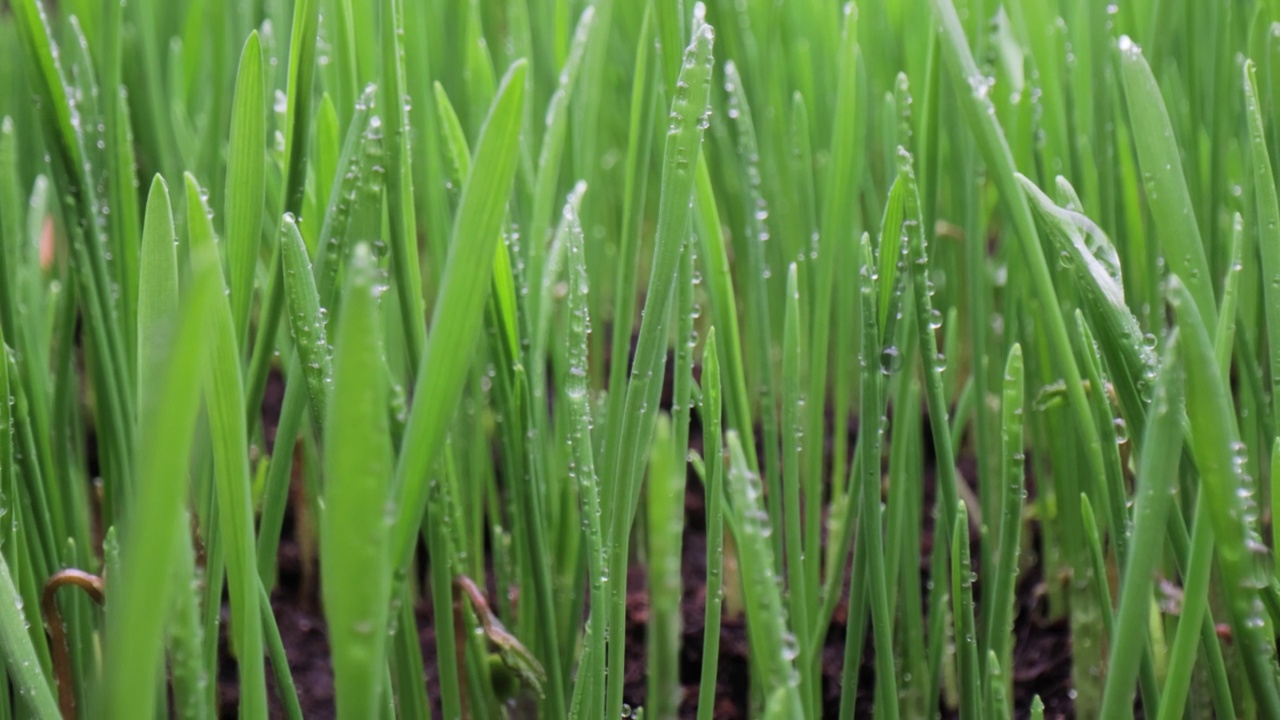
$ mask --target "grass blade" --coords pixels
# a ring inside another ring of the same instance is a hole
[[[994,574],[994,586],[990,594],[984,593],[984,640],[981,646],[1003,667],[1011,667],[1013,655],[1013,625],[1021,539],[1022,511],[1025,488],[1025,459],[1023,443],[1024,373],[1021,345],[1015,344],[1010,349],[1005,368],[1002,409],[1002,447],[1004,489],[998,526],[998,556]],[[996,690],[993,684],[986,697],[994,697]],[[1009,690],[1001,686],[1001,692]]]
[[[240,356],[214,239],[210,214],[197,181],[189,173],[185,176],[187,195],[187,212],[193,266],[208,263],[218,268],[215,285],[220,291],[210,307],[212,327],[205,387],[213,450],[215,487],[219,521],[218,540],[224,551],[236,649],[238,653],[242,717],[266,718],[267,709],[262,629],[260,617],[246,424],[243,410],[245,404],[240,372]]]
[[[1180,424],[1183,401],[1182,371],[1177,362],[1178,342],[1175,336],[1166,340],[1154,395],[1150,420],[1142,444],[1143,449],[1137,478],[1139,486],[1134,515],[1134,527],[1130,553],[1122,576],[1111,656],[1112,670],[1108,674],[1103,699],[1103,710],[1109,718],[1131,712],[1133,689],[1141,654],[1147,642],[1146,636],[1154,577],[1152,570],[1160,566],[1160,559],[1181,453],[1182,431]],[[1148,716],[1155,714],[1151,708],[1146,708]]]
[[[978,648],[974,616],[973,579],[970,557],[968,513],[962,500],[957,509],[951,552],[952,593],[959,686],[961,720],[976,720],[981,717],[981,684],[979,679]]]
[[[1216,327],[1217,312],[1205,249],[1198,226],[1169,115],[1154,76],[1139,47],[1125,35],[1119,41],[1121,72],[1134,140],[1147,198],[1152,207],[1152,217],[1170,269],[1183,280],[1207,326]]]
[[[1276,186],[1266,143],[1266,133],[1256,85],[1255,68],[1252,61],[1246,61],[1243,72],[1245,97],[1247,111],[1257,218],[1258,222],[1258,252],[1261,261],[1262,285],[1268,344],[1268,366],[1272,382],[1272,398],[1280,397],[1280,205],[1277,201]],[[1280,404],[1273,401],[1273,416],[1280,419]]]
[[[759,638],[753,642],[753,656],[766,698],[765,717],[803,717],[799,686],[799,678],[793,663],[798,653],[795,638],[788,626],[775,574],[771,547],[768,537],[768,518],[760,502],[763,490],[759,476],[749,469],[736,433],[730,432],[726,438],[731,459],[728,488],[739,528],[738,538],[743,555],[754,560],[742,563],[743,585],[749,621],[759,628]]]
[[[206,373],[209,351],[204,321],[218,294],[217,266],[197,265],[185,301],[178,305],[176,271],[170,264],[173,251],[172,229],[165,212],[167,196],[163,184],[153,184],[153,201],[146,217],[140,259],[143,270],[139,275],[140,338],[158,339],[158,329],[167,326],[170,338],[165,369],[158,374],[157,395],[166,401],[143,403],[139,434],[152,450],[142,454],[131,523],[121,537],[121,577],[113,579],[104,640],[104,717],[115,720],[154,715],[154,681],[161,669],[164,625],[156,619],[166,617],[173,596],[190,588],[177,586],[172,575],[153,570],[175,566],[185,525],[182,509],[187,491],[186,479],[200,399],[200,379]],[[139,359],[156,372],[144,353]],[[167,317],[145,309],[168,310]]]
[[[415,380],[414,403],[406,427],[406,435],[416,440],[402,448],[392,494],[400,499],[393,543],[397,567],[405,567],[411,558],[428,496],[427,474],[439,456],[447,429],[462,391],[469,353],[459,349],[471,347],[479,328],[503,211],[515,172],[526,63],[518,62],[508,70],[477,142],[470,173],[456,215],[448,259],[433,314],[430,337]]]
[[[381,694],[391,690],[382,686],[386,639],[391,587],[391,559],[388,550],[390,512],[388,502],[389,481],[393,471],[387,405],[388,381],[381,355],[381,326],[374,286],[375,265],[367,246],[357,246],[349,268],[342,315],[337,332],[333,374],[333,401],[330,405],[325,442],[325,506],[321,521],[321,555],[324,605],[333,653],[338,714],[344,717],[375,717],[379,711]]]
[[[239,342],[246,343],[255,272],[258,261],[265,200],[266,116],[262,51],[257,31],[250,34],[242,50],[232,108],[231,132],[229,141],[225,201],[228,273],[233,315]]]
[[[315,280],[315,274],[305,244],[292,215],[286,213],[281,220],[280,236],[282,264],[285,279],[284,286],[292,336],[308,392],[313,427],[318,434],[322,433],[329,418],[327,410],[332,371],[326,325],[327,313],[322,307]]]
[[[1259,710],[1268,715],[1280,715],[1280,696],[1277,692],[1271,657],[1274,652],[1257,588],[1266,586],[1266,573],[1256,557],[1258,549],[1265,547],[1257,537],[1255,509],[1251,509],[1252,498],[1243,476],[1243,446],[1238,439],[1235,420],[1209,336],[1190,289],[1175,281],[1170,292],[1183,340],[1182,352],[1187,371],[1187,412],[1191,428],[1190,446],[1203,480],[1201,491],[1205,492],[1227,596],[1228,614]]]
[[[650,445],[665,368],[667,343],[677,267],[690,224],[694,178],[690,164],[697,163],[708,113],[714,31],[706,24],[695,32],[693,42],[688,46],[680,76],[685,88],[675,94],[672,103],[672,121],[666,138],[656,241],[648,294],[638,336],[617,445],[608,446],[606,466],[613,481],[607,486],[605,507],[610,557],[610,576],[622,577],[632,525],[640,496],[641,449]],[[609,679],[606,714],[621,710],[623,646],[617,642],[610,644]],[[621,629],[625,592],[619,585],[613,590],[611,628]]]
[[[703,351],[702,400],[700,415],[704,428],[706,468],[705,492],[707,513],[707,575],[706,579],[707,599],[705,607],[704,628],[716,630],[705,632],[698,702],[698,720],[710,720],[713,716],[718,666],[722,603],[722,583],[724,559],[724,478],[721,427],[720,376],[715,329],[713,326],[708,332]]]
[[[15,686],[19,696],[25,698],[24,704],[33,717],[60,717],[60,711],[52,693],[50,684],[40,671],[41,666],[34,647],[28,634],[21,604],[6,602],[0,614],[0,643],[9,673],[10,680]],[[0,592],[7,598],[20,598],[4,555],[0,554]]]

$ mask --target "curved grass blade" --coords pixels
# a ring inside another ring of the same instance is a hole
[[[941,22],[942,50],[954,80],[962,89],[967,86],[971,92],[959,92],[960,106],[997,186],[1001,200],[1012,219],[1014,234],[1036,298],[1043,306],[1050,349],[1065,376],[1068,398],[1082,436],[1090,472],[1100,476],[1105,474],[1097,431],[1093,423],[1091,407],[1084,392],[1079,369],[1075,362],[1065,318],[1053,289],[1052,278],[1036,233],[1034,221],[1028,203],[1017,183],[1013,158],[1007,141],[996,118],[989,94],[990,86],[977,67],[953,2],[949,0],[934,0],[933,5]],[[1065,522],[1075,522],[1068,517]]]
[[[1124,415],[1134,433],[1142,433],[1156,362],[1152,343],[1125,302],[1123,285],[1118,266],[1100,259],[1114,254],[1110,241],[1096,224],[1078,212],[1058,206],[1030,180],[1020,174],[1017,178],[1041,228],[1047,236],[1059,259],[1059,265],[1070,268],[1083,301],[1081,307],[1100,340],[1099,346],[1112,376]],[[1060,177],[1059,184],[1063,192],[1074,196],[1074,190]],[[1105,248],[1096,255],[1094,248]]]
[[[392,565],[387,546],[389,535],[389,481],[393,469],[387,408],[388,380],[381,356],[381,325],[374,285],[375,263],[366,245],[356,247],[348,270],[342,317],[337,331],[333,367],[333,402],[329,405],[325,439],[325,505],[321,520],[321,546],[322,590],[333,655],[338,714],[344,717],[377,717],[380,694],[392,690],[382,686],[390,598]]]
[[[1119,39],[1120,67],[1133,137],[1155,228],[1171,271],[1179,276],[1194,299],[1207,327],[1216,327],[1217,311],[1205,248],[1200,233],[1169,116],[1157,82],[1139,47],[1126,35]]]
[[[1182,352],[1187,374],[1187,414],[1191,428],[1190,446],[1202,478],[1201,489],[1208,501],[1202,506],[1209,510],[1233,633],[1260,711],[1267,716],[1280,716],[1280,698],[1273,669],[1274,648],[1257,588],[1265,587],[1268,574],[1256,556],[1264,546],[1257,535],[1255,511],[1244,476],[1244,446],[1239,442],[1234,415],[1207,329],[1190,289],[1179,281],[1172,281],[1170,293],[1183,341]]]
[[[400,499],[393,544],[396,567],[403,568],[410,562],[428,497],[427,475],[443,447],[444,437],[462,391],[472,343],[479,329],[503,212],[515,172],[526,66],[522,60],[508,70],[482,131],[455,219],[449,254],[433,314],[430,338],[416,376],[413,406],[404,433],[415,440],[401,449],[392,495]]]
[[[305,244],[292,215],[286,213],[281,220],[280,241],[285,294],[292,336],[309,396],[312,421],[316,432],[322,434],[329,418],[327,410],[332,371],[326,325],[327,314],[323,307],[316,287],[314,272]]]
[[[228,152],[225,198],[227,261],[233,315],[239,343],[246,343],[255,272],[258,260],[265,203],[266,127],[264,78],[262,53],[258,33],[253,30],[245,43],[241,53],[232,108],[231,127]]]

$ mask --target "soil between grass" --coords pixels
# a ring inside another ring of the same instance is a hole
[[[279,556],[279,583],[272,595],[272,603],[305,719],[323,720],[334,717],[334,689],[325,624],[315,580],[319,574],[313,558],[303,558],[297,539],[298,528],[291,508],[286,518]],[[1038,693],[1046,706],[1046,718],[1074,718],[1070,693],[1071,643],[1067,621],[1046,621],[1041,566],[1037,564],[1021,574],[1018,587],[1013,672],[1016,718],[1028,717],[1031,700]],[[685,692],[680,708],[680,718],[695,718],[704,636],[706,545],[704,497],[701,485],[691,471],[687,485],[682,560],[682,634],[678,673]],[[715,710],[716,720],[747,718],[750,693],[747,632],[743,618],[726,615],[722,621]],[[646,686],[646,634],[648,607],[644,567],[634,563],[628,573],[625,686],[623,699],[632,706],[644,705]],[[822,653],[822,703],[824,719],[838,717],[847,619],[847,577],[845,594],[835,611]],[[438,675],[434,641],[434,612],[426,598],[415,608],[433,713],[439,713]],[[234,661],[223,651],[217,681],[221,718],[235,718],[238,700]],[[856,717],[870,717],[874,682],[874,661],[868,629],[858,680]],[[264,405],[264,424],[271,442],[282,389],[279,378],[272,378]],[[927,582],[929,557],[933,542],[932,519],[927,511],[922,519],[921,583]],[[931,456],[925,474],[925,508],[932,508],[934,489]],[[272,718],[283,716],[270,673]],[[692,427],[695,447],[701,445],[696,418]],[[1033,545],[1039,558],[1039,530],[1033,527]],[[943,717],[954,717],[954,711],[943,707]],[[294,488],[292,498],[301,499],[301,488]],[[857,429],[850,427],[850,449]]]

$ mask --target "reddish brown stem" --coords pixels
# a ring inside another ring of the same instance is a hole
[[[102,578],[77,569],[64,569],[51,576],[44,585],[41,601],[41,608],[46,620],[51,638],[52,657],[58,688],[60,709],[64,720],[75,720],[76,712],[74,687],[70,656],[64,624],[56,599],[57,589],[69,585],[80,588],[100,606],[104,601],[105,586]]]

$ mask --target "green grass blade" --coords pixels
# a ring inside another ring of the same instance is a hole
[[[789,589],[789,609],[798,637],[802,639],[801,655],[806,659],[814,656],[811,648],[805,647],[811,640],[812,626],[804,561],[805,553],[819,553],[821,548],[804,546],[801,518],[801,448],[803,443],[804,399],[802,392],[802,332],[797,266],[793,263],[789,267],[787,277],[787,299],[783,338],[783,363],[782,426],[785,432],[783,450],[783,484],[785,491],[785,544]],[[807,684],[811,679],[802,673],[801,682]],[[815,708],[806,705],[808,715],[813,715]],[[806,690],[804,696],[807,700],[813,694]],[[807,663],[803,669],[810,670]]]
[[[376,237],[382,222],[382,173],[377,172],[382,156],[381,137],[372,129],[372,104],[374,89],[370,86],[364,92],[352,118],[339,162],[340,171],[335,175],[330,195],[333,200],[327,209],[318,244],[316,271],[316,287],[323,308],[335,308],[338,271],[355,237]],[[275,575],[276,554],[285,510],[294,443],[302,423],[308,398],[301,360],[296,357],[291,361],[286,378],[285,396],[276,434],[277,444],[269,466],[267,485],[262,507],[258,539],[258,567],[264,583],[270,585]],[[253,407],[249,417],[257,418],[260,409]]]
[[[404,27],[401,3],[396,0],[384,0],[378,4],[381,10],[382,94],[384,121],[386,125],[386,189],[390,254],[396,297],[398,301],[409,365],[412,371],[417,371],[426,341],[426,331],[423,321],[424,314],[418,250],[416,221],[413,211],[411,158],[408,147],[409,122],[405,105],[403,55],[400,42]]]
[[[313,427],[318,434],[322,433],[329,419],[327,410],[332,372],[327,329],[327,313],[322,307],[316,285],[314,271],[305,244],[292,215],[286,213],[281,220],[280,239],[284,287],[291,331],[295,349],[302,366],[302,373],[308,391]]]
[[[240,371],[240,356],[215,244],[210,214],[197,181],[188,172],[186,179],[188,223],[193,266],[208,263],[219,268],[215,284],[221,291],[211,307],[211,338],[205,386],[214,462],[214,479],[219,520],[218,535],[226,558],[227,580],[239,667],[242,718],[266,718],[267,708],[262,630],[258,596],[253,511],[250,496],[250,479],[244,394]]]
[[[1120,67],[1139,164],[1154,224],[1171,271],[1183,279],[1208,327],[1216,327],[1217,311],[1205,248],[1200,234],[1169,115],[1154,76],[1139,47],[1125,35],[1119,41]]]
[[[172,575],[154,569],[174,567],[183,532],[187,532],[182,509],[187,492],[187,472],[200,402],[200,383],[208,358],[208,337],[204,322],[218,294],[217,268],[206,265],[196,268],[184,302],[178,305],[176,273],[171,264],[173,249],[172,228],[165,213],[167,194],[162,184],[153,187],[153,211],[148,211],[140,256],[139,297],[140,309],[168,310],[167,317],[147,311],[139,323],[140,337],[157,338],[156,328],[167,326],[171,333],[163,371],[153,368],[163,402],[143,403],[139,435],[151,450],[142,454],[130,524],[121,535],[121,576],[111,581],[111,604],[106,620],[104,644],[103,717],[114,720],[153,715],[154,685],[162,666],[164,625],[157,620],[166,616],[173,596],[191,589],[177,586]]]
[[[1134,513],[1134,527],[1131,548],[1122,576],[1111,656],[1112,670],[1108,673],[1103,699],[1103,710],[1108,718],[1131,712],[1133,689],[1141,654],[1146,643],[1152,591],[1155,579],[1152,571],[1160,566],[1160,558],[1181,455],[1183,387],[1182,373],[1177,361],[1178,343],[1175,336],[1166,341],[1153,399],[1150,420],[1142,444],[1143,451],[1137,476],[1139,485]],[[1152,708],[1146,708],[1148,716],[1156,714]]]
[[[253,294],[254,274],[258,261],[265,200],[266,117],[262,50],[256,30],[250,34],[243,47],[240,59],[232,108],[231,133],[229,138],[225,201],[228,273],[233,315],[237,330],[236,336],[241,343],[247,341],[249,314]]]
[[[426,505],[428,487],[427,474],[440,454],[445,434],[462,391],[471,346],[478,331],[504,208],[515,172],[526,63],[518,62],[508,70],[476,146],[472,166],[456,215],[448,259],[433,314],[431,336],[416,375],[414,402],[406,427],[406,435],[416,439],[401,450],[392,494],[399,497],[399,508],[393,543],[397,567],[404,567],[409,562]]]
[[[721,426],[721,400],[720,375],[715,327],[708,331],[703,351],[702,373],[702,391],[700,415],[703,424],[706,466],[706,481],[704,491],[706,499],[707,553],[706,595],[707,599],[704,614],[704,628],[715,630],[705,632],[698,701],[698,720],[710,720],[713,716],[717,681],[722,604],[722,593],[724,554],[724,477]]]
[[[166,628],[174,711],[178,716],[192,720],[205,720],[212,715],[213,708],[208,706],[206,692],[210,674],[204,663],[202,627],[200,623],[199,598],[195,593],[181,591],[193,587],[197,580],[193,549],[189,538],[183,535],[173,535],[177,542],[176,558],[170,582],[179,592],[172,592]],[[180,527],[187,528],[191,526],[190,518],[182,511]]]
[[[884,371],[878,320],[877,287],[869,236],[864,232],[860,246],[859,288],[862,304],[862,343],[859,361],[860,391],[860,429],[858,443],[861,464],[852,480],[849,502],[854,502],[856,492],[859,506],[858,541],[865,549],[870,577],[866,579],[871,609],[874,641],[878,647],[887,648],[893,645],[893,621],[888,602],[882,532],[881,463],[882,434],[885,423],[882,378]],[[876,706],[882,717],[892,720],[898,717],[897,678],[893,653],[879,652],[876,657]]]
[[[381,326],[374,286],[375,265],[367,246],[357,246],[349,267],[342,314],[336,336],[333,376],[333,399],[330,405],[325,442],[325,504],[321,522],[322,593],[333,655],[338,715],[345,717],[376,717],[383,688],[383,666],[391,587],[388,492],[392,466],[387,400],[388,380],[381,354]]]
[[[968,514],[962,500],[957,508],[951,552],[952,598],[960,699],[959,717],[963,720],[978,720],[981,716],[982,698],[975,622],[974,618],[973,573],[971,569]]]
[[[1021,346],[1015,343],[1010,350],[1005,367],[1002,409],[1002,460],[1003,496],[998,524],[993,524],[998,533],[998,553],[994,576],[994,585],[990,594],[984,593],[984,638],[981,648],[992,655],[1002,667],[1011,667],[1013,655],[1013,627],[1021,538],[1022,512],[1025,489],[1025,460],[1023,440],[1024,372]],[[986,696],[994,697],[996,689],[993,684]]]
[[[1265,547],[1257,537],[1256,518],[1249,506],[1252,499],[1242,474],[1244,446],[1239,442],[1229,395],[1223,387],[1222,377],[1204,322],[1189,288],[1175,281],[1171,294],[1183,341],[1182,352],[1187,370],[1187,412],[1191,428],[1190,446],[1203,481],[1201,490],[1206,496],[1227,597],[1228,614],[1254,695],[1261,711],[1268,715],[1280,715],[1280,700],[1272,667],[1274,651],[1257,588],[1266,586],[1260,579],[1268,575],[1256,557],[1257,549]]]
[[[148,196],[139,257],[139,270],[137,374],[139,378],[163,378],[162,370],[169,365],[173,337],[178,330],[175,326],[173,314],[178,300],[178,270],[175,249],[176,236],[168,187],[163,178],[157,175],[153,180]],[[146,418],[156,411],[163,397],[157,393],[157,388],[151,381],[138,384],[139,426],[145,426]]]
[[[648,292],[629,381],[617,446],[608,447],[607,471],[612,480],[606,491],[605,518],[610,548],[610,576],[623,576],[630,534],[641,490],[642,449],[650,445],[665,368],[667,344],[677,268],[690,224],[694,181],[692,164],[697,164],[708,113],[714,31],[707,24],[699,28],[686,51],[680,78],[685,88],[675,93],[672,103],[672,121],[666,136],[655,250]],[[620,710],[622,703],[621,669],[623,662],[622,643],[611,643],[606,714]],[[611,628],[620,630],[625,592],[619,585],[613,590]]]
[[[753,640],[753,661],[763,683],[766,700],[765,717],[803,717],[798,676],[794,664],[797,653],[796,640],[789,628],[776,577],[771,545],[768,539],[769,521],[760,502],[763,489],[759,476],[748,468],[737,433],[729,432],[728,446],[731,459],[728,488],[740,530],[737,536],[742,556],[750,559],[742,563],[743,579],[748,621],[758,628],[758,639]]]
[[[1280,205],[1277,201],[1276,186],[1266,143],[1266,131],[1259,101],[1253,61],[1246,61],[1243,73],[1244,79],[1245,104],[1247,109],[1251,157],[1252,179],[1255,196],[1258,232],[1258,252],[1261,262],[1262,286],[1267,334],[1267,356],[1269,372],[1272,380],[1273,416],[1280,419],[1280,403],[1275,403],[1274,398],[1280,397]]]
[[[40,672],[41,665],[27,631],[26,622],[20,603],[6,602],[0,614],[0,643],[8,670],[10,682],[14,684],[19,696],[25,699],[23,703],[32,717],[56,718],[61,715],[53,695],[50,682]],[[4,556],[0,553],[0,593],[7,598],[20,598]]]
[[[1101,340],[1099,346],[1110,370],[1122,410],[1134,433],[1141,434],[1145,408],[1149,402],[1156,361],[1152,348],[1154,336],[1146,336],[1126,302],[1123,283],[1110,241],[1098,226],[1079,212],[1059,206],[1024,176],[1018,175],[1018,179],[1035,215],[1038,225],[1045,233],[1061,265],[1071,270],[1082,300],[1082,309],[1092,328]],[[1074,190],[1060,178],[1059,187],[1074,197]]]
[[[575,88],[580,66],[595,17],[595,9],[589,5],[579,17],[567,57],[559,75],[558,86],[551,99],[546,111],[544,131],[537,166],[532,213],[532,234],[527,243],[527,279],[531,288],[540,288],[543,284],[544,249],[551,229],[550,216],[554,209],[562,156],[568,127],[569,103]],[[542,301],[540,296],[534,294],[529,310],[532,317],[540,317]]]
[[[647,647],[647,671],[646,714],[661,718],[675,718],[681,694],[678,672],[680,643],[680,533],[684,508],[682,464],[677,463],[675,443],[670,421],[665,415],[659,415],[650,457],[647,487],[645,535],[648,539],[647,558],[650,615],[646,633]]]
[[[828,172],[822,196],[822,210],[815,284],[809,321],[810,325],[809,381],[807,435],[813,438],[824,437],[824,420],[831,321],[831,308],[838,249],[852,239],[853,221],[849,208],[855,205],[858,193],[857,152],[853,129],[859,121],[859,64],[857,43],[858,31],[857,15],[854,5],[845,6],[842,37],[837,57],[837,78],[835,94],[835,111]],[[821,477],[822,457],[820,443],[810,443],[805,476]]]
[[[575,720],[593,717],[603,712],[605,681],[605,654],[608,587],[609,581],[601,520],[600,482],[595,470],[591,432],[592,419],[588,383],[588,336],[590,325],[587,306],[588,279],[586,270],[583,232],[572,204],[565,204],[564,215],[568,223],[568,332],[566,336],[566,356],[569,366],[565,390],[571,427],[569,438],[572,458],[568,473],[576,482],[588,553],[586,561],[591,607],[582,658],[575,683],[571,717]]]
[[[742,257],[741,287],[744,295],[744,322],[752,354],[757,360],[751,367],[752,375],[748,381],[758,399],[764,458],[763,468],[769,490],[765,501],[772,518],[781,524],[783,515],[783,487],[779,464],[779,433],[772,347],[774,342],[770,319],[767,263],[765,253],[770,233],[767,223],[769,208],[762,195],[762,180],[758,160],[760,152],[743,81],[734,62],[730,60],[724,63],[725,89],[728,99],[728,115],[736,125],[738,154],[742,161],[742,185],[746,196],[742,200],[742,236],[736,243],[736,253]],[[772,535],[775,558],[781,561],[784,556],[783,533]]]
[[[281,214],[288,213],[301,218],[306,187],[308,146],[311,134],[312,98],[315,79],[320,0],[298,0],[294,8],[290,44],[286,101],[284,168]],[[276,350],[275,335],[284,303],[281,259],[278,245],[273,251],[268,273],[268,282],[263,295],[248,372],[245,383],[246,411],[254,418],[260,407],[272,359]]]

